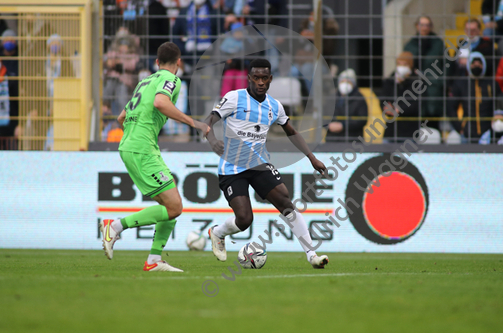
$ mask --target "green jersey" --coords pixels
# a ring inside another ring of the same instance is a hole
[[[176,104],[181,86],[181,82],[179,78],[167,70],[161,69],[138,83],[131,99],[125,107],[126,115],[124,122],[124,134],[119,146],[119,151],[125,151],[146,154],[153,154],[160,155],[158,143],[158,134],[168,118],[153,106],[156,95],[160,93],[170,97],[173,104]]]

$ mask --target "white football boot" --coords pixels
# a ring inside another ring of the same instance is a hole
[[[113,257],[113,246],[116,241],[120,238],[120,234],[115,231],[111,226],[112,222],[115,220],[111,219],[105,219],[99,223],[103,239],[103,248],[107,257],[110,261]]]
[[[314,269],[324,269],[326,264],[328,264],[329,260],[328,261],[328,256],[324,255],[320,256],[316,255],[314,255],[310,257],[310,260],[309,260]]]
[[[224,238],[220,238],[215,235],[214,236],[213,229],[217,226],[212,226],[208,231],[212,245],[212,249],[214,254],[220,262],[221,261],[226,261],[227,257],[227,255],[225,247],[225,240]]]
[[[149,265],[147,261],[146,261],[143,268],[144,271],[151,271],[149,272],[158,271],[162,271],[179,272],[183,272],[183,270],[174,267],[170,265],[165,261],[160,261],[153,264]]]

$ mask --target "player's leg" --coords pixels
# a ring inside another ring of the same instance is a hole
[[[246,171],[242,174],[227,176],[220,176],[220,186],[230,206],[234,210],[234,215],[228,218],[223,224],[212,227],[208,232],[212,243],[213,252],[219,261],[225,261],[227,257],[225,246],[225,237],[245,230],[250,226],[253,220],[253,214],[249,197],[248,189],[249,183],[246,177]]]
[[[225,237],[234,234],[244,231],[250,226],[253,220],[253,214],[249,196],[237,196],[232,199],[229,204],[233,210],[234,216],[229,217],[223,224],[212,227],[209,231],[210,239],[211,239],[213,252],[217,259],[224,262],[227,258],[225,246]]]
[[[153,197],[159,204],[160,206],[165,208],[170,219],[156,222],[153,242],[150,253],[144,266],[144,271],[170,271],[181,272],[183,271],[170,265],[165,261],[162,260],[161,255],[164,248],[176,224],[175,218],[181,214],[183,207],[181,198],[176,187],[173,187],[160,193]]]
[[[182,271],[169,266],[166,262],[161,262],[160,255],[176,223],[175,218],[181,214],[182,208],[181,199],[170,171],[160,156],[139,154],[127,152],[120,152],[126,167],[133,181],[143,194],[151,197],[161,204],[159,205],[148,207],[138,212],[121,219],[117,219],[110,223],[107,230],[113,230],[117,236],[124,230],[129,228],[142,226],[156,224],[156,230],[151,254],[154,254],[145,262],[144,270],[159,270]],[[104,246],[107,257],[112,258],[113,254],[113,242],[109,243],[105,247],[106,240],[104,236]],[[161,264],[153,266],[157,260]]]
[[[294,206],[290,199],[288,190],[285,185],[279,172],[271,165],[268,171],[257,171],[256,175],[250,183],[260,197],[267,200],[273,204],[284,217],[285,221],[291,229],[293,233],[299,241],[306,255],[308,261],[312,264],[314,268],[323,268],[328,261],[328,257],[324,256],[318,257],[313,247],[309,231],[306,223],[301,213],[295,210]]]
[[[302,214],[294,209],[294,206],[289,197],[288,190],[284,184],[281,184],[277,186],[266,195],[266,199],[272,203],[284,217],[286,222],[300,243],[303,249],[306,254],[307,260],[311,263],[314,268],[323,268],[328,262],[328,257],[324,255],[319,257],[313,247],[313,243],[306,223]]]

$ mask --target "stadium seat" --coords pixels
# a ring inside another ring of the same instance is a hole
[[[441,142],[441,134],[439,130],[432,128],[428,128],[428,130],[422,129],[421,130],[427,137],[426,141],[422,144],[440,144]],[[430,134],[429,131],[430,131],[434,132]]]
[[[275,77],[271,83],[268,94],[282,103],[283,105],[288,107],[292,112],[300,107],[302,99],[301,88],[301,84],[299,80],[295,78],[289,77]]]
[[[364,96],[367,104],[368,110],[368,119],[367,123],[364,128],[363,136],[366,141],[370,141],[370,137],[365,130],[373,123],[376,118],[382,119],[382,111],[379,98],[374,93],[371,88],[359,88],[360,93]],[[382,143],[383,138],[385,129],[378,122],[375,127],[377,128],[380,133],[373,133],[378,138],[372,142],[376,143]],[[370,128],[369,131],[373,131]]]
[[[274,77],[274,78],[267,93],[284,105],[286,114],[292,119],[292,123],[296,126],[298,121],[293,116],[298,115],[302,100],[301,85],[300,81],[298,79],[290,77]],[[270,135],[280,137],[284,136],[284,133],[280,126],[273,126],[270,130]]]

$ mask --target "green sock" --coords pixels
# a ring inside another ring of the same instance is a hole
[[[156,205],[144,209],[125,218],[121,219],[121,223],[125,229],[135,227],[150,225],[154,224],[160,221],[165,221],[169,220],[168,212],[165,206],[160,205]]]
[[[170,235],[174,228],[177,221],[173,219],[166,221],[158,221],[155,226],[155,230],[152,247],[150,253],[150,254],[161,255],[162,251],[166,244],[168,240]]]

